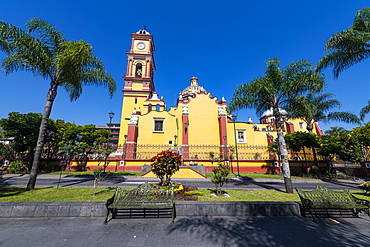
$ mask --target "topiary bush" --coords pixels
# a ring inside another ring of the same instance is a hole
[[[171,178],[174,173],[178,171],[182,162],[182,156],[175,152],[168,150],[167,151],[163,151],[159,153],[155,156],[150,159],[151,163],[152,172],[160,179],[160,185],[170,185],[171,183]]]

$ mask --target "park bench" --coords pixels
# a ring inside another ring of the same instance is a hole
[[[146,182],[136,188],[129,190],[123,188],[117,187],[114,194],[105,204],[107,209],[106,216],[104,223],[107,224],[109,214],[112,213],[112,218],[130,218],[139,217],[143,218],[164,217],[172,217],[172,223],[174,222],[175,214],[175,209],[174,192],[173,188],[166,190],[158,189]]]
[[[308,211],[315,222],[314,212],[316,215],[321,214],[329,215],[338,214],[341,216],[350,215],[357,217],[360,211],[364,211],[366,213],[370,216],[370,210],[369,212],[370,203],[368,200],[360,199],[352,195],[349,190],[339,191],[335,191],[327,189],[324,185],[318,184],[314,190],[301,190],[297,188],[296,189],[301,200],[302,206],[302,215],[305,216]]]

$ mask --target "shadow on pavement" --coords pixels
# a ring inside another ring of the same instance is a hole
[[[167,228],[168,235],[177,231],[190,233],[194,238],[201,238],[203,242],[212,243],[216,246],[367,246],[370,242],[370,238],[365,229],[362,233],[357,230],[359,226],[352,224],[350,219],[342,223],[342,219],[338,219],[336,223],[327,219],[320,219],[317,224],[305,218],[295,217],[251,217],[242,219],[234,218],[207,218],[185,218],[178,220],[172,225]],[[369,227],[369,222],[368,220],[365,227]]]
[[[234,180],[230,183],[232,183],[235,185],[248,185],[253,184],[265,189],[274,190],[284,192],[285,190],[280,189],[281,185],[283,182],[283,180],[281,180],[281,182],[268,181],[270,182],[263,181],[265,182],[259,182],[253,179],[254,178],[244,177],[240,177],[239,180]]]

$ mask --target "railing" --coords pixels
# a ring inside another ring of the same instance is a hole
[[[203,160],[207,160],[211,159],[211,154],[213,154],[214,159],[226,157],[232,160],[269,160],[277,158],[276,154],[268,152],[267,146],[263,145],[241,145],[236,147],[231,145],[226,147],[215,145],[193,145],[176,147],[173,145],[137,145],[128,144],[117,148],[122,150],[122,158],[125,159],[147,160],[164,150],[171,150],[176,151],[182,155],[187,160],[193,160],[198,159]],[[305,160],[310,161],[314,160],[311,149],[304,152],[300,152],[290,153],[289,158],[290,160],[303,161]],[[317,160],[328,160],[327,158],[317,155]]]
[[[183,156],[185,160],[193,160],[197,159],[204,160],[210,160],[213,153],[214,159],[227,157],[231,160],[277,160],[278,158],[277,154],[268,151],[268,147],[264,145],[239,145],[236,147],[231,145],[225,147],[221,145],[194,145],[184,146],[164,145],[142,144],[138,145],[134,144],[127,144],[113,147],[120,151],[109,158],[117,158],[117,155],[124,159],[148,160],[163,150],[173,150],[178,152]],[[305,152],[295,152],[289,151],[288,159],[292,161],[314,161],[314,154],[312,153],[312,149],[305,149]],[[76,158],[83,159],[98,159],[98,153],[90,149],[88,153],[76,155]],[[363,160],[368,161],[370,160],[370,148],[362,148],[362,154]],[[317,160],[324,161],[330,161],[330,158],[316,154]],[[47,152],[51,151],[47,149],[43,149],[43,158],[47,158]]]

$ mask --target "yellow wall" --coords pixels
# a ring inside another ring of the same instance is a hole
[[[138,130],[138,139],[137,144],[145,144],[152,145],[150,144],[168,145],[170,140],[174,144],[174,136],[178,134],[176,127],[176,117],[170,114],[166,111],[162,111],[158,112],[156,111],[152,111],[139,117]],[[164,119],[164,132],[154,132],[154,118]]]
[[[188,108],[189,116],[188,114],[189,124],[188,128],[189,132],[189,145],[220,145],[220,141],[218,113],[218,106],[215,102],[216,98],[211,99],[208,94],[197,94],[196,98],[191,98],[188,104]],[[181,109],[182,105],[181,103],[178,108]]]
[[[128,124],[130,121],[131,116],[134,109],[138,110],[140,108],[141,112],[147,111],[144,106],[143,106],[147,96],[148,96],[148,93],[125,93],[123,99],[121,116],[120,129],[120,133],[119,138],[118,145],[123,145],[125,141],[124,137],[127,133],[128,128]],[[135,103],[135,97],[136,98],[136,102],[138,103]],[[137,83],[140,84],[142,83]]]

